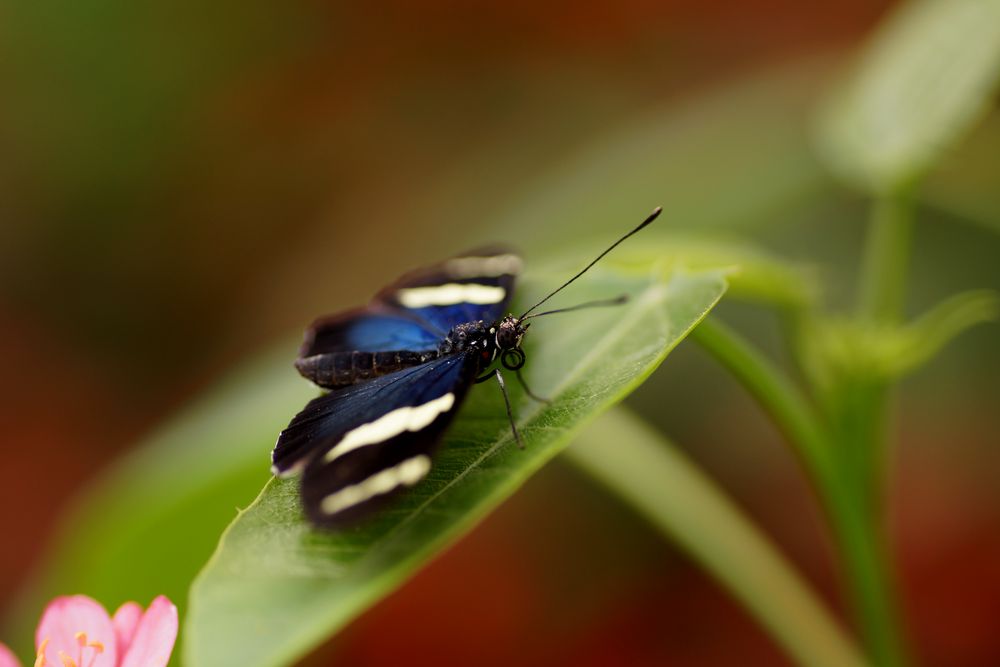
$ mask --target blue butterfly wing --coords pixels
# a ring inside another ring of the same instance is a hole
[[[332,392],[311,401],[280,434],[272,455],[273,471],[280,476],[303,470],[301,495],[306,514],[314,524],[326,527],[339,527],[351,524],[424,477],[430,468],[432,454],[472,383],[477,367],[474,355],[447,355],[424,364]]]
[[[368,307],[320,319],[308,331],[295,363],[296,368],[302,376],[324,388],[337,389],[420,364],[437,355],[436,351],[443,337],[409,314],[374,304]]]
[[[387,308],[380,308],[376,306],[354,310],[316,320],[307,331],[305,339],[299,353],[299,358],[335,353],[358,351],[377,352],[402,350],[423,351],[436,349],[443,336],[423,322],[406,313]]]

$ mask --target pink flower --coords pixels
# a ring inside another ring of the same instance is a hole
[[[164,596],[156,597],[145,612],[136,602],[127,602],[118,609],[112,619],[100,604],[86,596],[78,595],[57,598],[50,603],[43,614],[36,632],[36,659],[33,667],[166,667],[172,651],[178,630],[177,608]],[[20,667],[18,660],[6,647],[0,644],[0,667]]]

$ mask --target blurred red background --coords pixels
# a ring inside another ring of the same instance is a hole
[[[333,308],[363,300],[382,282],[422,260],[457,250],[470,236],[494,241],[504,230],[475,229],[478,209],[492,208],[589,139],[655,105],[668,104],[758,69],[855,45],[877,21],[888,2],[797,3],[786,0],[691,3],[626,0],[611,5],[439,2],[342,5],[318,2],[93,2],[22,3],[0,9],[0,74],[5,92],[0,122],[0,348],[4,484],[0,485],[0,522],[8,533],[0,553],[0,600],[8,600],[40,556],[59,514],[104,465],[242,358]],[[456,664],[784,664],[786,658],[709,579],[575,473],[557,462],[467,538],[310,659],[309,664]],[[981,423],[984,404],[949,405],[946,415],[926,416],[927,394],[907,398],[893,482],[893,527],[912,639],[926,665],[1000,665],[1000,536],[990,443],[995,423]],[[735,389],[724,414],[678,426],[687,447],[757,518],[839,609],[836,576],[818,514],[793,462],[752,407]],[[682,369],[704,362],[693,358],[664,368],[662,382],[683,382]],[[736,458],[724,441],[738,434],[743,440]]]

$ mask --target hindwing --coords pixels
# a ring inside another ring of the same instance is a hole
[[[350,524],[424,477],[429,469],[433,452],[471,385],[477,366],[473,355],[455,354],[332,392],[311,401],[280,434],[272,456],[273,472],[281,476],[304,468],[301,493],[306,513],[314,524],[331,527]]]

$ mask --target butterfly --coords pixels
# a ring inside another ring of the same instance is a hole
[[[302,473],[300,496],[307,517],[316,527],[337,529],[357,523],[424,478],[432,467],[432,455],[473,384],[495,379],[500,387],[515,442],[524,448],[513,415],[502,369],[514,372],[529,397],[546,402],[529,389],[521,373],[526,358],[521,344],[532,318],[584,308],[622,304],[627,295],[539,313],[533,311],[586,272],[620,243],[652,222],[662,210],[658,207],[640,225],[619,239],[575,275],[518,317],[507,310],[523,260],[504,247],[482,248],[406,274],[378,293],[367,306],[316,320],[308,330],[294,365],[301,375],[328,392],[309,402],[279,435],[272,453],[272,473],[281,477]]]

